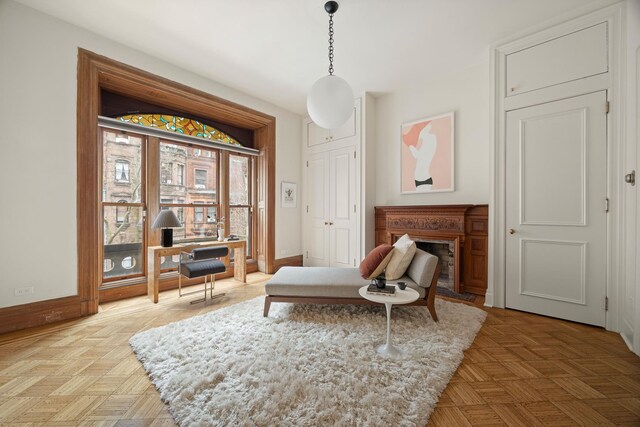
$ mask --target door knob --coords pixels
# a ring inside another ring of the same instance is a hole
[[[509,228],[509,234],[513,235],[514,233],[515,235],[516,230],[511,228],[510,230]]]
[[[329,225],[330,223],[325,221],[324,224],[325,225]]]
[[[333,222],[329,222],[329,225],[333,225]]]
[[[635,184],[635,170],[634,170],[630,173],[625,175],[625,182],[631,184],[633,187]]]

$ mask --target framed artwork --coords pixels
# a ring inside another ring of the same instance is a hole
[[[297,184],[283,181],[281,185],[281,206],[284,208],[297,208]]]
[[[442,192],[449,192],[454,191],[454,178],[455,174],[454,165],[454,111],[444,114],[423,119],[401,125],[401,194],[408,194]]]

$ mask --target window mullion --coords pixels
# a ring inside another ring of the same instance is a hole
[[[146,178],[147,184],[147,217],[146,226],[149,246],[155,246],[160,245],[161,230],[150,228],[160,211],[160,152],[159,141],[157,137],[149,137],[147,147],[147,174]]]
[[[221,205],[223,213],[224,222],[224,235],[227,236],[230,234],[230,219],[229,196],[229,152],[223,152],[221,158],[220,177],[221,175],[220,183],[222,187],[221,196]]]

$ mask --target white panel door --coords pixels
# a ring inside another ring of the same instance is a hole
[[[356,164],[354,156],[355,150],[354,146],[341,149],[329,151],[329,163],[330,189],[329,194],[330,266],[335,267],[354,267],[355,261],[357,222],[356,213]]]
[[[606,218],[605,203],[607,195],[606,91],[594,93],[507,112],[506,146],[507,154],[506,181],[506,281],[506,306],[511,308],[604,327],[605,321],[606,270]]]
[[[329,266],[329,227],[328,223],[329,213],[329,162],[327,153],[320,153],[309,157],[307,171],[307,195],[308,205],[306,239],[307,245],[307,257],[305,265],[312,266]]]

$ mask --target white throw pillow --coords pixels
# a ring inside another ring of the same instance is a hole
[[[386,267],[385,276],[387,280],[395,280],[401,278],[408,268],[416,252],[416,243],[410,239],[408,235],[406,234],[395,242],[393,251],[392,252],[392,256]]]

